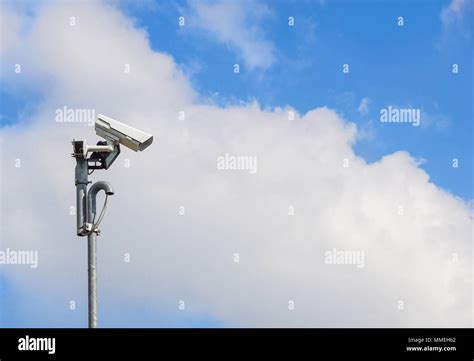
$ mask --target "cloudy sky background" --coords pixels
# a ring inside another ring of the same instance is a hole
[[[138,155],[125,148],[111,170],[93,173],[92,180],[109,180],[115,187],[98,241],[99,319],[100,327],[223,326],[377,326],[472,326],[472,66],[472,1],[363,3],[335,2],[180,2],[170,5],[147,2],[39,2],[1,3],[1,240],[0,249],[38,250],[39,268],[16,265],[0,265],[0,324],[7,327],[85,327],[87,307],[86,239],[75,236],[75,216],[69,210],[75,205],[74,170],[70,140],[86,138],[92,144],[97,138],[89,124],[56,123],[55,112],[63,107],[90,108],[154,134],[154,144]],[[388,106],[422,108],[422,125],[379,123],[379,110]],[[258,172],[217,170],[216,158],[225,154],[258,156]],[[324,252],[332,249],[365,251],[365,267],[325,264]],[[397,27],[397,16],[404,16],[405,27]],[[452,74],[452,63],[459,64],[460,74]],[[288,16],[295,16],[295,27],[288,27]],[[350,64],[350,74],[341,72],[344,63]],[[184,16],[187,25],[178,27],[179,16]],[[459,159],[459,168],[452,168],[453,158]],[[240,65],[240,74],[233,73],[235,63]],[[15,64],[21,64],[21,73],[15,73]],[[125,254],[130,254],[130,263],[124,262]]]

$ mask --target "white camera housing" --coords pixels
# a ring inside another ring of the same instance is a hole
[[[153,140],[153,136],[137,129],[122,123],[99,113],[95,123],[95,130],[97,135],[115,144],[119,143],[134,151],[142,151],[152,144]]]

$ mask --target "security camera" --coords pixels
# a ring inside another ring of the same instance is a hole
[[[153,141],[153,136],[137,129],[122,123],[104,115],[99,114],[96,120],[95,125],[96,134],[101,137],[114,144],[118,144],[119,143],[135,151],[142,151],[148,147]]]
[[[88,169],[92,171],[96,169],[108,169],[116,159],[120,153],[120,144],[125,146],[134,151],[142,151],[148,147],[153,141],[153,136],[103,115],[99,115],[96,120],[95,125],[96,133],[107,141],[100,141],[95,145],[88,145],[86,140],[73,140],[73,148],[74,150],[73,157],[86,160]]]

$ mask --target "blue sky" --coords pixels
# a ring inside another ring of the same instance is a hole
[[[472,18],[473,2],[465,0],[423,1],[248,1],[240,2],[236,13],[220,10],[222,18],[216,25],[209,24],[207,17],[220,13],[212,7],[221,2],[177,1],[173,2],[121,1],[111,3],[132,19],[135,26],[144,30],[154,51],[168,53],[189,79],[201,102],[223,106],[257,101],[264,110],[288,106],[303,114],[315,108],[326,107],[333,109],[347,121],[357,124],[359,136],[354,146],[355,152],[370,163],[399,150],[405,150],[418,160],[434,184],[470,203],[473,197]],[[102,304],[120,304],[119,308],[104,307],[102,326],[221,326],[227,324],[212,313],[186,316],[176,310],[174,303],[166,301],[151,306],[144,301],[139,307],[115,291],[102,294]],[[58,310],[54,318],[39,311],[56,309],[43,294],[37,301],[0,273],[0,291],[8,296],[2,299],[1,324],[8,326],[85,326],[84,303],[77,306],[80,312],[72,313],[65,309]],[[30,86],[22,82],[2,81],[0,88],[1,111],[0,126],[6,129],[13,125],[24,125],[47,97],[42,86]],[[380,110],[389,107],[421,109],[421,125],[380,123]],[[34,15],[40,6],[25,1],[19,8]],[[24,313],[13,312],[17,305],[32,312]],[[83,289],[73,289],[72,293],[78,300]],[[295,17],[295,26],[288,27],[288,17]],[[452,64],[459,64],[459,74],[452,73]],[[177,25],[181,15],[186,21],[184,28]],[[452,162],[455,157],[459,160],[459,168],[453,168]],[[234,74],[234,64],[240,64],[240,73]],[[343,73],[343,64],[349,64],[349,74]],[[397,24],[399,16],[403,17],[403,27]],[[462,11],[457,12],[455,4],[461,4]],[[62,301],[66,302],[71,296],[67,294]],[[385,189],[390,190],[392,185],[388,183]],[[126,321],[120,315],[127,314]]]

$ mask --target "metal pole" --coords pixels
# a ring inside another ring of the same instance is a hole
[[[88,236],[88,324],[89,328],[97,328],[97,249],[96,238],[99,231],[93,223],[96,215],[96,195],[102,189],[107,195],[113,195],[114,191],[112,187],[108,182],[100,181],[94,183],[88,191],[87,188],[89,183],[88,178],[88,162],[84,152],[84,147],[87,147],[85,141],[73,141],[74,149],[74,156],[76,160],[75,175],[76,197],[77,229],[77,236]],[[96,150],[102,150],[102,147],[97,146],[89,148]],[[117,145],[118,153],[119,149]]]
[[[88,172],[88,167],[87,160],[81,157],[76,156],[75,180],[76,190],[76,204],[77,226],[77,236],[85,236],[87,233],[86,225],[88,204],[87,200]],[[96,293],[97,289],[96,258],[96,232],[92,232],[88,234],[88,322],[89,328],[97,328],[97,306]]]
[[[107,182],[103,181],[96,181],[90,188],[87,194],[87,224],[94,228],[89,230],[88,237],[88,292],[89,324],[89,328],[97,328],[97,249],[96,238],[99,231],[93,223],[96,216],[96,197],[98,192],[102,190],[106,193],[106,196],[113,195],[114,191],[113,187]]]
[[[96,239],[97,233],[93,231],[89,233],[88,238],[88,320],[89,328],[97,328],[97,273],[96,268],[97,262],[97,258],[96,249],[97,251]]]

